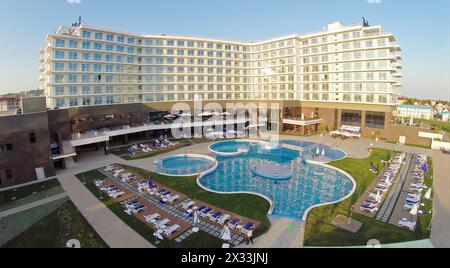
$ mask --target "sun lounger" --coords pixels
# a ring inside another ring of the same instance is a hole
[[[181,228],[182,227],[177,224],[175,224],[165,229],[164,234],[170,237],[173,233],[180,230]]]
[[[166,196],[166,200],[170,203],[173,203],[179,199],[181,197],[178,195],[174,195],[176,196]]]
[[[233,219],[228,223],[228,227],[231,229],[235,229],[238,224],[239,224],[240,220],[240,219],[235,218]]]
[[[204,218],[208,218],[214,214],[214,210],[210,208],[208,208],[206,209],[201,212],[200,211],[200,216],[202,216]]]
[[[219,219],[218,217],[217,223],[221,224],[219,225],[224,225],[227,220],[231,218],[232,217],[228,214],[226,214],[222,215]]]
[[[216,222],[220,216],[222,216],[223,213],[221,212],[218,212],[214,213],[215,214],[209,216],[209,219],[214,222]]]
[[[240,232],[245,234],[250,230],[254,229],[255,225],[254,223],[247,223],[247,224],[239,228],[237,228]]]
[[[161,215],[157,213],[153,213],[155,214],[148,215],[144,217],[146,222],[149,223],[155,223],[156,221],[160,216]]]
[[[182,203],[182,206],[184,210],[188,210],[189,209],[196,204],[195,203],[194,201],[186,201]]]
[[[164,219],[155,223],[154,226],[155,224],[155,228],[159,229],[163,229],[164,226],[164,229],[167,224],[170,224],[171,221],[170,220],[166,218],[167,219]]]
[[[110,197],[114,199],[116,199],[125,195],[125,192],[121,191],[119,192],[117,192],[109,194]]]
[[[143,205],[138,205],[140,206],[137,206],[133,209],[132,210],[133,214],[137,214],[141,212],[146,210],[148,208]]]
[[[407,221],[409,220],[406,218],[401,219],[398,223],[398,226],[404,228],[411,230],[409,231],[414,231],[416,224],[416,222]]]
[[[377,210],[378,212],[378,206],[374,205],[361,205],[360,208],[361,211],[366,211],[372,214],[376,212]]]

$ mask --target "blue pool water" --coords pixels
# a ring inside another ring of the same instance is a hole
[[[314,160],[318,160],[320,162],[327,162],[335,160],[342,159],[346,157],[346,153],[336,148],[327,145],[319,144],[312,142],[292,140],[284,140],[280,143],[292,145],[303,148],[303,154],[306,159]],[[317,149],[319,149],[319,157],[312,157],[317,154]],[[324,156],[322,156],[322,152],[326,152]]]
[[[301,219],[305,211],[312,206],[318,204],[336,201],[348,195],[351,191],[353,187],[351,180],[341,173],[332,169],[321,166],[308,164],[300,159],[300,151],[284,148],[280,146],[274,146],[263,143],[247,143],[251,151],[242,155],[229,157],[217,156],[219,165],[216,171],[201,178],[200,183],[207,188],[213,190],[221,192],[252,192],[260,194],[270,199],[274,202],[273,216],[287,217],[297,219]],[[283,166],[290,169],[292,173],[292,178],[287,181],[278,181],[268,180],[257,176],[251,171],[255,166],[261,164],[275,164]],[[231,143],[225,142],[229,146]]]
[[[212,161],[204,158],[192,156],[180,156],[178,157],[172,157],[162,160],[159,166],[157,172],[172,175],[188,175],[197,174],[209,170],[216,164]]]
[[[223,141],[225,142],[221,142],[213,144],[210,148],[215,151],[223,153],[236,153],[240,151],[247,151],[251,148],[248,142],[238,141]]]

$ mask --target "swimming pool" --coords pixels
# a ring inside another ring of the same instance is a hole
[[[335,202],[348,196],[354,189],[354,185],[351,179],[345,174],[337,170],[322,165],[310,164],[301,157],[300,151],[273,145],[263,142],[240,141],[248,146],[249,151],[243,154],[235,156],[217,156],[218,165],[216,170],[199,178],[199,183],[204,187],[213,191],[226,193],[243,192],[252,192],[273,201],[272,216],[287,217],[297,219],[301,219],[308,208],[320,204]],[[283,181],[266,179],[257,175],[253,172],[254,168],[265,164],[275,164],[290,170],[292,177],[288,180]],[[225,145],[230,146],[229,140]]]
[[[156,166],[156,171],[161,174],[165,175],[176,176],[194,176],[211,169],[217,164],[217,160],[211,157],[202,155],[196,155],[191,154],[187,155],[175,155],[169,156],[157,161]]]
[[[240,154],[247,153],[250,149],[250,144],[249,142],[241,141],[231,140],[229,141],[225,141],[212,144],[209,148],[210,150],[216,154],[226,156],[238,155]]]
[[[334,147],[328,145],[320,144],[312,142],[305,141],[289,140],[282,140],[281,143],[297,147],[301,150],[305,159],[312,160],[319,162],[328,162],[343,159],[347,157],[347,154],[343,151]]]

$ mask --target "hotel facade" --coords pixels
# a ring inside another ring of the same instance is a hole
[[[0,117],[0,127],[17,122],[16,127],[0,134],[0,188],[55,174],[55,169],[70,166],[86,150],[103,148],[107,154],[117,144],[123,145],[135,140],[150,139],[162,133],[170,133],[171,123],[163,119],[176,103],[186,103],[193,109],[195,101],[202,100],[203,104],[218,103],[224,105],[228,103],[257,104],[277,104],[278,110],[274,111],[279,118],[279,131],[306,135],[320,132],[322,128],[330,130],[346,125],[360,127],[362,136],[369,136],[375,132],[383,139],[396,140],[403,130],[391,124],[392,113],[396,106],[401,76],[400,49],[393,34],[385,32],[381,27],[364,25],[346,26],[336,22],[326,26],[322,31],[312,34],[287,36],[260,42],[242,42],[161,35],[139,35],[80,24],[60,27],[56,33],[47,35],[40,57],[40,78],[46,98],[22,101],[23,115]],[[26,151],[35,146],[48,152],[33,156]],[[33,159],[26,165],[13,159],[25,154]],[[35,121],[32,116],[40,116],[41,123],[31,129],[27,120]]]

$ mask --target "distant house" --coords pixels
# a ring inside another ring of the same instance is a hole
[[[20,97],[16,96],[11,96],[13,97],[7,96],[0,96],[0,112],[10,112],[19,109],[20,105]]]
[[[446,111],[442,113],[442,121],[449,122],[450,120],[450,112],[448,111]]]
[[[433,119],[433,107],[431,106],[410,105],[399,105],[397,106],[396,115],[397,117],[401,117],[421,119],[426,119],[430,120]]]

